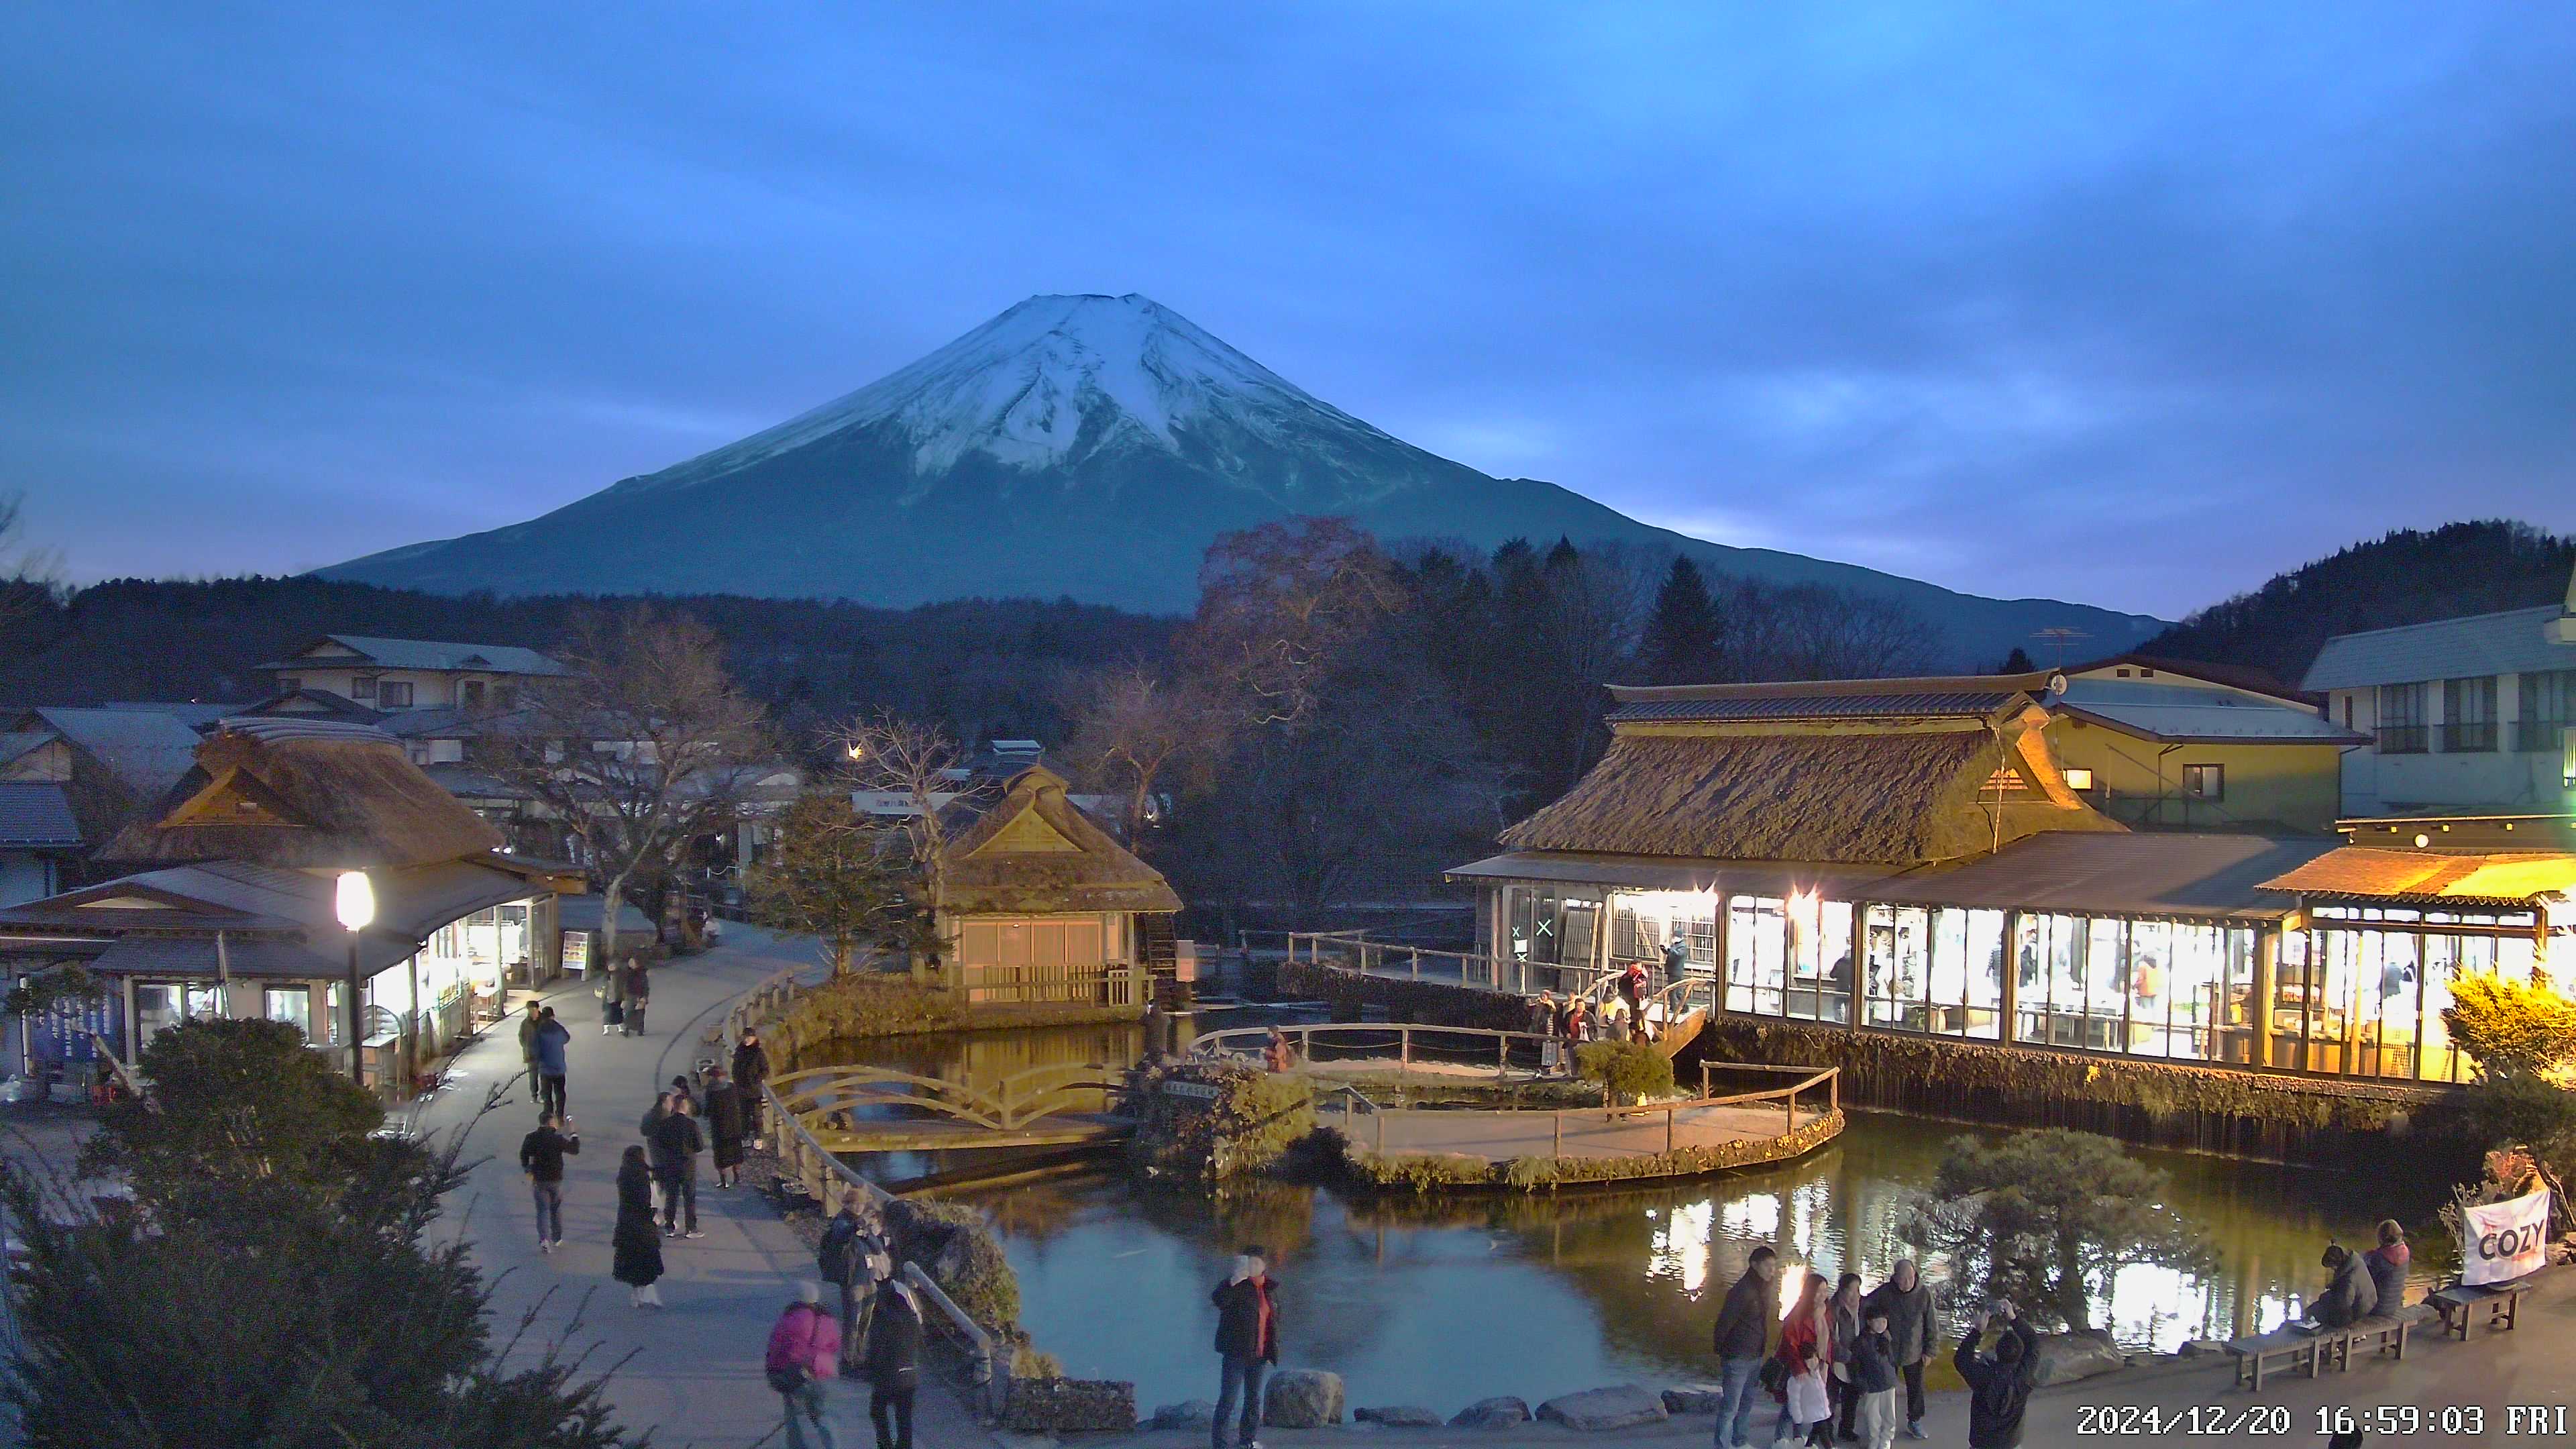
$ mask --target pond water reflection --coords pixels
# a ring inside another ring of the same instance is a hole
[[[1833,1274],[1848,1266],[1876,1284],[1902,1253],[1894,1234],[1912,1193],[1927,1183],[1956,1125],[1858,1113],[1837,1143],[1795,1164],[1650,1189],[1418,1200],[1350,1200],[1331,1190],[1263,1183],[1220,1200],[1141,1189],[1110,1168],[1085,1169],[1036,1181],[942,1193],[989,1209],[1021,1280],[1024,1325],[1073,1375],[1134,1380],[1140,1406],[1213,1396],[1210,1290],[1240,1243],[1267,1245],[1281,1279],[1288,1362],[1342,1373],[1354,1404],[1418,1402],[1447,1412],[1486,1394],[1548,1395],[1629,1380],[1667,1382],[1707,1376],[1710,1315],[1757,1242]],[[2380,1216],[2404,1219],[2417,1242],[2419,1278],[2445,1266],[2431,1200],[2385,1201],[2380,1180],[2177,1154],[2150,1154],[2173,1177],[2175,1204],[2212,1238],[2221,1266],[2204,1278],[2139,1267],[2122,1273],[2096,1314],[2125,1346],[2169,1350],[2188,1337],[2222,1337],[2275,1325],[2324,1279],[2316,1257],[2329,1235],[2360,1244]],[[980,1072],[1079,1046],[1073,1039],[976,1046],[993,1033],[866,1056],[915,1071]],[[871,1173],[898,1178],[952,1163],[862,1163]]]

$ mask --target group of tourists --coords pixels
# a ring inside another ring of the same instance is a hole
[[[2383,1220],[2376,1229],[2377,1246],[2357,1254],[2339,1243],[2329,1242],[2320,1263],[2330,1274],[2327,1290],[2307,1305],[2307,1319],[2327,1328],[2347,1327],[2374,1314],[2393,1314],[2401,1307],[2411,1254],[2402,1226],[2394,1220]]]
[[[786,1306],[771,1332],[764,1364],[769,1383],[782,1397],[788,1449],[839,1449],[824,1410],[821,1382],[855,1370],[871,1387],[869,1412],[879,1449],[911,1449],[924,1322],[917,1290],[897,1276],[884,1226],[872,1213],[863,1192],[847,1189],[818,1246],[819,1281],[802,1284],[797,1299]],[[824,1286],[838,1290],[838,1315],[825,1311]]]
[[[1899,1261],[1887,1281],[1864,1293],[1862,1276],[1845,1272],[1837,1283],[1811,1270],[1785,1320],[1775,1312],[1786,1264],[1767,1244],[1753,1249],[1746,1272],[1728,1291],[1714,1326],[1714,1348],[1721,1365],[1715,1449],[1748,1449],[1758,1392],[1776,1405],[1771,1444],[1830,1446],[1839,1438],[1885,1449],[1899,1437],[1923,1440],[1924,1371],[1938,1336],[1933,1296],[1912,1261]],[[2011,1449],[2020,1442],[2022,1412],[2032,1387],[2034,1335],[2009,1302],[2000,1300],[1975,1320],[1954,1354],[1957,1368],[1971,1390],[1971,1449]],[[1988,1328],[1999,1324],[2003,1330],[1989,1356],[1979,1348]]]
[[[643,1036],[651,992],[650,972],[643,959],[632,957],[607,969],[595,993],[602,1004],[601,1035]]]

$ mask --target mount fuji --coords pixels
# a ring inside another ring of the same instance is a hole
[[[833,598],[897,607],[975,596],[1069,597],[1142,611],[1184,612],[1194,607],[1200,555],[1217,534],[1296,514],[1347,515],[1383,539],[1460,539],[1489,549],[1511,538],[1607,540],[1677,549],[1713,573],[1828,586],[1899,599],[1944,635],[1951,666],[1991,663],[2044,627],[2079,629],[2103,653],[2130,647],[2162,627],[2152,618],[2045,600],[1993,600],[1804,555],[1710,544],[1640,522],[1551,482],[1495,478],[1413,446],[1313,396],[1167,308],[1136,295],[1034,296],[887,377],[784,423],[656,473],[627,479],[523,524],[397,548],[318,571],[324,576],[446,593],[710,593]]]

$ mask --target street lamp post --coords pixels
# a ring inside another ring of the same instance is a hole
[[[347,964],[344,991],[345,1030],[350,1052],[352,1080],[362,1088],[366,1085],[362,1046],[362,982],[359,949],[362,930],[374,920],[375,904],[371,881],[364,871],[352,870],[338,875],[335,905],[337,918],[347,932]]]

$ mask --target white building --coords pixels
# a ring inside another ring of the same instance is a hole
[[[525,680],[567,674],[565,665],[528,648],[329,634],[282,659],[258,666],[272,676],[278,695],[317,690],[380,711],[445,708],[469,711],[513,708]]]
[[[2560,604],[2336,636],[2328,640],[2303,681],[2307,690],[2327,696],[2330,719],[2369,737],[2369,743],[2344,755],[2343,810],[2348,818],[2480,812],[2563,816],[2576,808],[2576,577],[2571,577],[2567,600]]]

